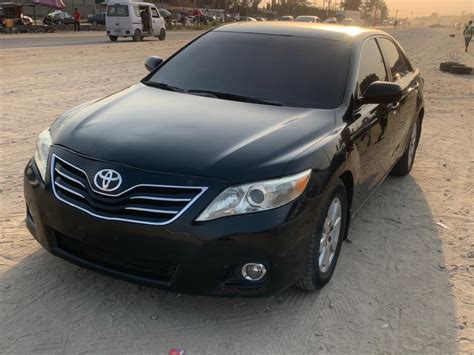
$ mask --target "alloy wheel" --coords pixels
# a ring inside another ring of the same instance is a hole
[[[412,131],[412,133],[410,138],[409,149],[409,154],[408,159],[409,165],[410,167],[413,163],[415,153],[416,149],[417,137],[417,130],[418,126],[416,122],[415,124]]]
[[[320,241],[319,254],[319,268],[322,273],[326,272],[330,267],[335,255],[340,235],[342,218],[342,208],[340,199],[336,195],[330,205],[326,216]]]

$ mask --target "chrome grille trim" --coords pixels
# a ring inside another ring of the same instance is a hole
[[[55,185],[64,190],[75,195],[80,197],[84,199],[86,199],[86,197],[79,193],[73,190],[68,188],[57,182],[54,182]]]
[[[178,213],[178,211],[172,211],[164,210],[152,209],[136,207],[127,207],[124,209],[129,210],[139,211],[155,213],[168,214],[172,214],[174,215]]]
[[[104,220],[125,222],[148,225],[166,225],[171,223],[181,216],[185,212],[207,191],[208,187],[194,186],[183,186],[150,184],[137,184],[117,194],[110,194],[98,191],[94,188],[86,172],[82,169],[74,165],[53,153],[51,160],[50,175],[52,190],[55,197],[60,201],[93,217]],[[125,206],[122,211],[133,211],[149,213],[163,214],[173,216],[168,220],[154,222],[131,217],[116,217],[104,215],[97,211],[94,211],[94,207],[90,206],[86,208],[64,198],[57,193],[63,190],[82,198],[86,201],[88,201],[87,197],[67,187],[56,181],[55,176],[55,171],[60,176],[70,180],[80,185],[86,190],[89,196],[89,188],[94,194],[103,195],[111,198],[121,196],[128,192],[140,187],[144,187],[168,189],[201,190],[192,198],[171,198],[148,196],[138,195],[140,196],[130,196],[127,200],[136,200],[140,199],[152,201],[179,202],[187,202],[187,204],[178,211],[129,206]],[[82,173],[88,183],[87,187],[81,182],[56,168],[57,161],[70,167]]]
[[[130,199],[139,199],[148,200],[159,201],[178,202],[188,202],[192,200],[190,199],[170,198],[155,197],[149,196],[131,196]]]
[[[83,184],[83,183],[76,179],[71,177],[64,173],[59,170],[60,169],[55,168],[55,171],[60,175],[80,185],[85,188],[87,187]]]

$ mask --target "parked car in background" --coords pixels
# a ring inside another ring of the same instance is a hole
[[[331,17],[327,18],[327,19],[323,21],[323,23],[330,24],[337,24],[338,22],[336,18],[334,17]]]
[[[279,21],[294,21],[294,17],[292,16],[287,15],[285,16],[281,16],[279,19]]]
[[[236,20],[239,22],[256,22],[257,20],[255,18],[246,16],[241,16]]]
[[[236,296],[267,295],[294,285],[304,290],[314,291],[329,282],[334,271],[351,219],[389,175],[404,176],[410,173],[414,162],[424,115],[423,80],[418,69],[413,67],[399,44],[386,32],[370,29],[263,22],[248,22],[220,26],[197,38],[165,61],[157,57],[148,58],[145,64],[150,73],[140,82],[112,95],[83,104],[66,112],[38,137],[37,149],[24,172],[25,220],[27,228],[43,247],[55,255],[87,268],[113,276],[181,293]],[[345,260],[346,271],[351,272],[351,260]],[[389,225],[379,221],[380,230]],[[390,248],[373,252],[390,253]],[[401,180],[396,188],[404,188]]]
[[[74,24],[74,18],[69,13],[61,11],[55,11],[50,13],[44,18],[43,22],[46,24],[67,25]]]
[[[95,25],[105,25],[106,23],[106,13],[104,12],[100,12],[102,13],[98,13],[88,18],[87,22],[92,24]]]
[[[159,8],[158,10],[160,14],[164,19],[167,24],[170,24],[170,22],[172,18],[172,13],[168,10],[164,8]]]
[[[259,17],[255,19],[260,22],[266,21],[266,19],[262,17]]]
[[[24,25],[27,26],[32,26],[34,23],[33,19],[30,17],[22,14],[21,17],[21,19]]]
[[[344,18],[341,22],[342,25],[349,26],[354,25],[354,20],[351,18]]]
[[[321,22],[320,18],[316,16],[299,16],[294,20],[297,22],[301,22],[316,23]]]

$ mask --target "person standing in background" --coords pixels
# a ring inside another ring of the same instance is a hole
[[[79,8],[75,8],[75,10],[73,14],[74,20],[74,31],[80,32],[80,23],[81,15],[78,9]]]
[[[469,45],[472,39],[473,35],[473,32],[472,19],[465,27],[463,31],[464,38],[465,44],[465,52],[468,52]]]

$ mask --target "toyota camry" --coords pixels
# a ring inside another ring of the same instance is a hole
[[[310,292],[326,284],[333,274],[343,241],[347,236],[350,220],[389,174],[400,176],[408,174],[412,168],[421,131],[424,110],[422,77],[398,43],[386,33],[377,30],[303,23],[249,22],[224,25],[203,34],[166,60],[156,57],[149,57],[144,65],[150,72],[142,81],[108,97],[83,104],[63,114],[38,137],[36,153],[25,169],[24,182],[27,227],[40,244],[52,254],[89,269],[120,278],[181,293],[250,296],[267,295],[294,285]]]

